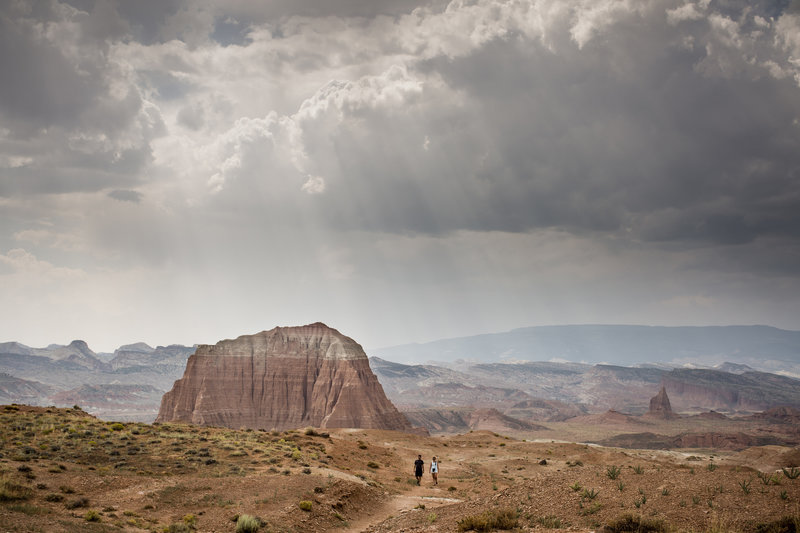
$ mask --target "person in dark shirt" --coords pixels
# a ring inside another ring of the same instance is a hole
[[[424,470],[424,462],[422,459],[421,455],[418,455],[418,459],[414,462],[415,474],[417,485],[420,485]]]

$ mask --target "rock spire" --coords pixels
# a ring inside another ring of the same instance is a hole
[[[672,410],[669,399],[664,386],[662,386],[658,394],[650,399],[650,404],[649,411],[647,414],[649,417],[667,419],[677,418],[680,416],[675,413]]]

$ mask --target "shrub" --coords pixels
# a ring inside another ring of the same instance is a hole
[[[118,422],[114,423],[109,426],[111,430],[116,431],[120,431],[126,428],[125,427],[122,423],[121,423]]]
[[[634,473],[640,475],[644,473],[644,468],[638,465],[634,467],[633,468]]]
[[[47,514],[50,512],[48,509],[25,503],[17,503],[9,505],[4,508],[15,512],[19,512],[30,516],[34,515],[38,515]]]
[[[253,533],[258,531],[262,524],[262,520],[260,518],[245,514],[242,514],[237,518],[235,532],[238,533]]]
[[[304,432],[306,436],[317,436],[319,435],[317,431],[312,427],[307,427]]]
[[[312,510],[312,502],[309,500],[301,500],[298,504],[299,508],[304,511],[309,512]]]
[[[492,531],[493,529],[510,530],[518,527],[518,516],[516,511],[511,509],[503,509],[495,511],[487,511],[479,515],[475,515],[467,516],[458,522],[458,527],[459,531],[468,531],[472,530],[482,532]]]
[[[27,500],[31,495],[32,491],[26,487],[12,482],[8,480],[2,479],[0,482],[0,502],[5,502],[21,500]]]
[[[612,521],[605,525],[604,530],[609,533],[665,533],[667,529],[662,520],[650,519],[640,516],[630,514],[626,514]]]
[[[756,533],[797,533],[800,529],[800,516],[786,516],[772,522],[757,524],[753,530]]]
[[[614,480],[617,479],[617,478],[621,472],[621,469],[617,466],[613,465],[606,468],[606,474],[610,479]]]
[[[97,522],[101,521],[101,517],[99,513],[98,512],[93,510],[89,510],[84,516],[84,519],[89,522]]]
[[[54,493],[52,494],[48,494],[45,498],[46,501],[51,502],[60,502],[64,499],[63,495]]]
[[[745,494],[749,494],[750,492],[750,485],[751,481],[749,480],[744,480],[739,482],[739,485]]]
[[[68,503],[64,505],[68,509],[74,509],[84,507],[88,507],[89,502],[88,498],[79,498]]]
[[[786,468],[782,468],[782,471],[785,476],[790,479],[795,479],[799,477],[800,475],[800,470],[796,467],[791,467],[788,471]]]
[[[376,469],[380,468],[379,464],[374,461],[371,461],[367,463],[367,467],[369,468]]]
[[[560,518],[554,515],[546,515],[548,516],[541,517],[536,520],[542,527],[550,529],[559,529],[563,526]]]
[[[757,475],[764,485],[768,485],[773,484],[777,485],[779,482],[777,478],[773,477],[771,473],[757,472]]]
[[[191,533],[192,529],[188,524],[182,523],[174,523],[163,529],[163,533]]]
[[[579,482],[576,481],[569,487],[575,492],[579,491],[582,487]]]
[[[592,500],[600,493],[594,489],[589,490],[585,489],[584,489],[581,495],[583,497],[581,498],[586,498]]]

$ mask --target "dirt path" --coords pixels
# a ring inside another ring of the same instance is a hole
[[[390,517],[414,510],[420,505],[424,505],[425,511],[444,505],[461,502],[459,500],[445,497],[441,495],[441,490],[437,488],[419,487],[413,487],[410,491],[402,494],[395,495],[368,515],[350,522],[347,528],[342,531],[349,533],[362,533],[379,524]]]

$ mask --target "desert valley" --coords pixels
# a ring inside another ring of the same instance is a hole
[[[23,354],[23,347],[5,345],[3,393],[11,401],[2,408],[0,520],[4,531],[433,531],[550,530],[771,532],[795,531],[800,513],[800,381],[733,363],[715,368],[634,367],[553,362],[401,364],[367,356],[356,342],[322,323],[276,329],[208,346],[156,348],[133,345],[104,362],[79,341],[64,347]],[[419,453],[427,464],[436,455],[442,471],[437,486],[427,471],[418,487],[411,466]],[[179,366],[182,376],[163,397],[160,388]],[[49,383],[28,380],[37,365]],[[86,384],[68,389],[71,380],[84,379]]]

